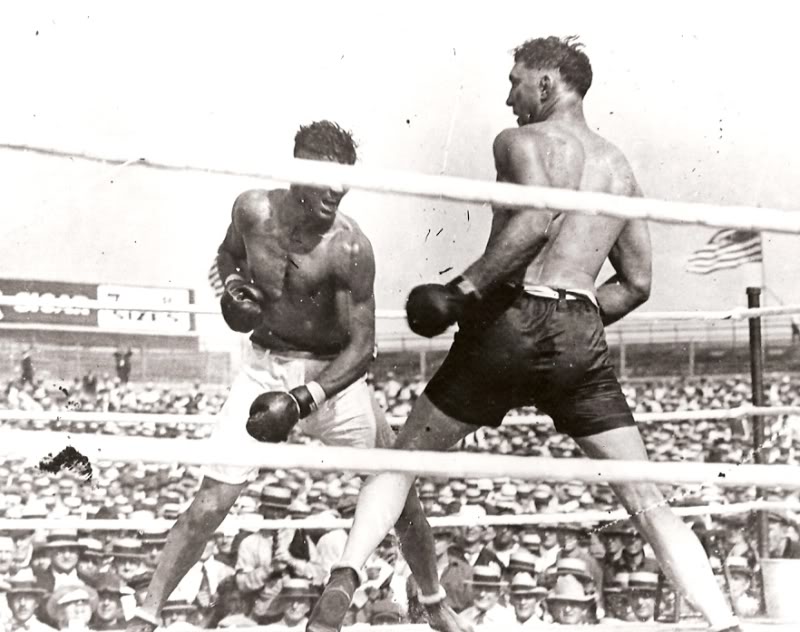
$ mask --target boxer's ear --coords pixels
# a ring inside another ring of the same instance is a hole
[[[552,81],[551,77],[547,74],[543,74],[540,78],[539,83],[540,101],[546,101],[549,97],[552,91]]]

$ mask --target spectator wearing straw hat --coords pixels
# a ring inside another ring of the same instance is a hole
[[[8,579],[13,574],[14,566],[14,560],[17,548],[12,538],[7,536],[0,536],[0,582]]]
[[[657,586],[658,588],[658,574],[653,572],[637,571],[629,574],[628,589],[629,600],[632,611],[637,622],[648,622],[654,620]]]
[[[564,524],[558,526],[559,540],[561,549],[558,555],[556,565],[562,560],[567,558],[581,560],[585,565],[588,572],[592,579],[596,591],[602,595],[603,583],[603,569],[596,559],[589,553],[580,546],[580,539],[587,531],[577,524]]]
[[[736,612],[745,617],[750,617],[756,615],[760,608],[760,601],[751,593],[753,572],[746,558],[737,556],[729,556],[725,561],[725,566],[727,570],[730,597],[735,607]]]
[[[472,586],[473,596],[473,604],[462,612],[461,616],[470,623],[477,625],[484,624],[513,626],[516,618],[513,610],[499,603],[501,591],[507,584],[502,578],[500,566],[496,565],[486,566],[481,565],[473,567],[473,578],[468,583]]]
[[[58,630],[83,631],[90,630],[89,623],[98,605],[98,596],[95,590],[87,585],[75,584],[58,587],[47,601],[46,608],[50,619],[56,622]]]
[[[604,621],[612,620],[625,621],[635,621],[635,616],[631,608],[628,589],[629,573],[618,573],[605,582],[603,596],[604,600],[605,612]]]
[[[304,630],[307,622],[307,616],[310,611],[315,599],[319,596],[319,592],[313,589],[309,581],[301,578],[288,578],[283,580],[281,588],[275,599],[274,609],[280,613],[280,618],[274,624],[276,628],[295,630]]]
[[[160,554],[166,542],[168,532],[160,528],[147,528],[139,531],[139,539],[141,543],[141,551],[144,556],[144,563],[149,568],[154,569],[157,563]]]
[[[103,544],[101,541],[94,538],[79,538],[78,542],[81,547],[79,558],[76,569],[79,579],[86,584],[95,587],[96,580],[106,557]]]
[[[619,563],[614,569],[615,572],[634,572],[641,571],[658,573],[660,569],[658,562],[654,559],[647,556],[644,550],[644,541],[642,537],[633,527],[626,528],[622,535],[623,551]]]
[[[37,585],[36,579],[32,571],[28,568],[23,568],[7,580],[6,598],[12,618],[6,624],[6,632],[53,632],[54,628],[42,622],[36,615],[39,605],[46,593],[44,589]]]
[[[112,572],[99,574],[96,578],[95,588],[98,596],[98,602],[92,618],[89,623],[89,627],[95,630],[120,630],[125,628],[126,622],[122,600],[126,597],[133,598],[134,590],[125,584],[121,578]]]
[[[521,547],[519,550],[511,554],[507,571],[510,578],[512,578],[517,574],[522,573],[526,573],[535,579],[537,576],[539,568],[539,559],[527,549]]]
[[[462,549],[465,560],[471,565],[475,565],[479,556],[484,548],[483,538],[485,531],[484,527],[475,523],[486,515],[486,511],[482,506],[475,504],[469,503],[462,506],[457,516],[466,519],[472,523],[459,528],[459,545]]]
[[[587,595],[581,582],[572,575],[560,575],[553,588],[546,597],[546,604],[554,622],[564,624],[584,624],[590,622],[591,610],[595,601],[593,595]]]
[[[77,530],[52,530],[46,537],[46,541],[43,547],[47,552],[50,562],[49,568],[42,572],[36,573],[38,584],[49,593],[58,588],[65,585],[74,585],[82,583],[77,571],[77,566],[82,548],[79,544]]]
[[[515,614],[517,623],[524,628],[535,627],[541,624],[545,619],[546,611],[543,606],[543,600],[547,595],[547,590],[543,587],[537,585],[533,575],[528,572],[519,572],[514,574],[510,587],[510,602]]]
[[[252,534],[243,539],[239,547],[236,566],[236,580],[240,588],[245,591],[255,592],[262,588],[273,573],[283,574],[288,572],[291,555],[288,550],[294,537],[294,531],[290,529],[281,529],[277,531],[262,530]],[[266,519],[279,519],[288,517],[293,494],[289,489],[275,485],[265,485],[260,492],[260,513]]]
[[[142,548],[141,543],[137,538],[119,538],[111,541],[110,555],[112,559],[111,567],[115,572],[123,581],[127,582],[144,572],[147,569],[146,562],[147,557]]]
[[[561,550],[557,526],[553,524],[542,524],[539,528],[539,534],[541,539],[539,556],[541,561],[540,569],[544,570],[554,565],[557,561]],[[533,494],[544,494],[545,490],[539,490],[537,486]]]
[[[197,612],[196,606],[181,599],[169,599],[162,608],[161,616],[164,628],[168,628],[177,622],[182,622],[193,623]]]

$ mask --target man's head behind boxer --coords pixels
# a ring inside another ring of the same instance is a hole
[[[575,36],[563,38],[551,37],[528,40],[514,50],[514,65],[509,77],[511,88],[506,104],[512,108],[520,126],[543,121],[547,119],[554,105],[560,100],[571,97],[582,100],[592,83],[592,69],[588,56],[583,52],[582,47]]]
[[[333,122],[324,120],[301,126],[295,137],[294,156],[301,159],[322,160],[351,165],[356,161],[356,144],[350,133]],[[333,220],[341,200],[347,191],[343,188],[329,187],[315,187],[299,185],[292,185],[292,191],[300,203],[313,218],[326,224]]]

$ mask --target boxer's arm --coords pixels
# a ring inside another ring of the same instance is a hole
[[[315,380],[323,389],[327,397],[331,397],[364,376],[373,359],[375,340],[375,308],[374,289],[375,267],[374,256],[371,244],[364,235],[352,235],[340,245],[335,262],[337,287],[335,301],[339,319],[344,328],[349,332],[349,342],[339,355],[329,363]]]
[[[261,191],[246,191],[238,196],[234,203],[231,215],[231,221],[217,254],[217,263],[220,279],[224,282],[232,274],[240,274],[248,281],[246,270],[246,262],[247,256],[242,231],[247,225],[249,218],[253,211],[252,207],[265,197]]]
[[[557,213],[535,209],[527,210],[496,209],[508,214],[506,223],[497,231],[494,226],[485,252],[478,260],[467,268],[463,274],[476,288],[481,295],[494,285],[507,279],[515,272],[526,267],[536,256],[547,241],[547,230]],[[552,186],[535,139],[527,138],[522,143],[515,134],[504,132],[497,136],[494,145],[494,154],[498,180],[525,185]]]
[[[616,273],[597,289],[597,297],[604,325],[608,325],[620,319],[645,302],[650,296],[652,273],[652,258],[650,238],[647,222],[643,220],[629,220],[621,232],[608,257]]]

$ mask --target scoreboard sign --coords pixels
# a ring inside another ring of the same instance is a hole
[[[119,310],[101,310],[97,312],[98,326],[105,329],[133,331],[165,331],[177,333],[192,331],[192,317],[189,313],[121,309]],[[191,292],[187,289],[160,288],[112,285],[98,285],[97,290],[97,298],[104,302],[117,302],[125,304],[188,306],[191,301]]]

